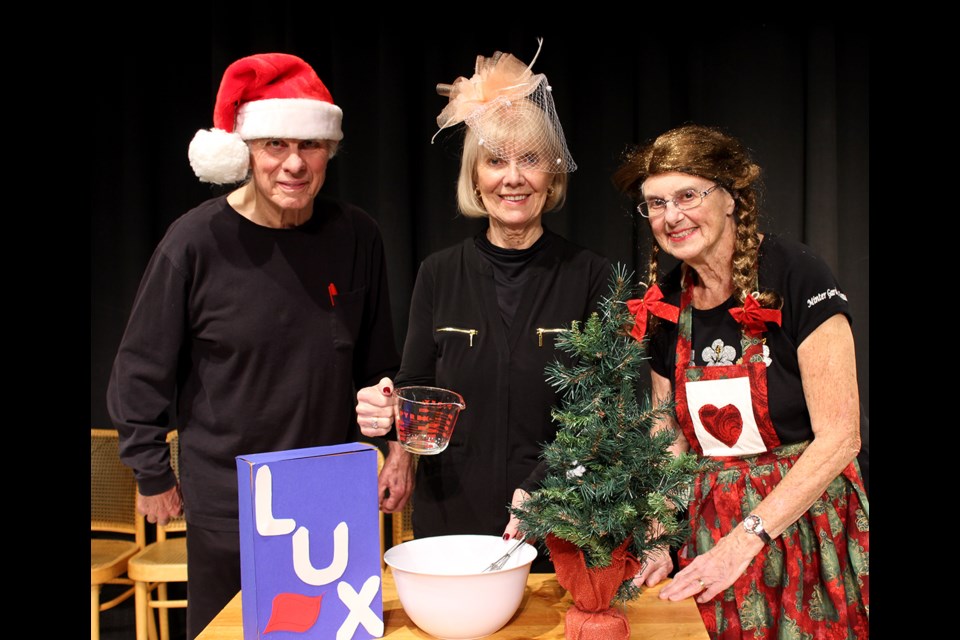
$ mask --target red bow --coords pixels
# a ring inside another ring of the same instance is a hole
[[[645,335],[647,326],[647,312],[663,319],[677,323],[679,315],[679,309],[672,305],[662,302],[663,294],[657,285],[648,288],[642,299],[632,299],[627,301],[628,310],[634,315],[634,326],[630,333],[636,340],[641,341]]]
[[[733,308],[728,311],[737,322],[741,323],[751,333],[758,334],[767,330],[765,322],[773,322],[779,326],[781,323],[781,314],[780,310],[762,308],[753,296],[747,295],[743,308]]]

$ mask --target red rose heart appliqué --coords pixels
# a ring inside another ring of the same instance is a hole
[[[736,406],[729,404],[719,408],[712,404],[706,404],[699,409],[698,413],[702,423],[707,432],[728,447],[733,447],[741,435],[743,428],[743,421],[740,411]]]

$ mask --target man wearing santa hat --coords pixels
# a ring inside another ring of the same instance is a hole
[[[189,162],[202,182],[241,185],[229,194],[210,199],[177,219],[166,232],[145,270],[113,368],[107,398],[109,413],[120,435],[122,460],[134,469],[139,488],[138,508],[152,523],[185,513],[188,526],[188,638],[194,638],[241,588],[235,455],[353,442],[359,435],[354,411],[355,390],[395,375],[399,362],[391,322],[383,243],[375,220],[355,206],[320,195],[328,164],[342,138],[342,112],[312,68],[297,56],[275,53],[240,58],[226,69],[216,100],[213,129],[198,131],[189,148]],[[380,477],[381,509],[386,512],[401,511],[413,487],[409,456],[389,455]],[[181,456],[179,484],[170,466],[166,435],[173,427],[179,430]]]

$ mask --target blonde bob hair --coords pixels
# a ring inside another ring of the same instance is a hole
[[[489,118],[484,124],[484,133],[489,137],[495,137],[498,141],[497,147],[514,148],[525,154],[528,150],[525,144],[528,139],[533,150],[546,148],[546,152],[537,154],[546,157],[552,157],[565,148],[562,139],[558,140],[556,132],[539,107],[522,109],[522,115],[517,119],[515,110],[511,118],[499,120],[491,125]],[[477,183],[478,176],[477,171],[478,164],[489,152],[473,128],[467,125],[465,134],[457,186],[457,202],[459,211],[466,217],[485,217],[489,216],[478,194]],[[554,174],[544,204],[543,213],[560,208],[565,202],[568,180],[568,172],[548,172]]]

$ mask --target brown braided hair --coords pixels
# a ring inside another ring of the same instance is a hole
[[[759,191],[762,185],[760,167],[753,162],[746,148],[736,139],[713,127],[691,124],[667,131],[651,142],[627,150],[620,166],[612,177],[616,187],[639,203],[643,200],[642,185],[646,179],[654,175],[670,172],[680,172],[713,180],[727,190],[735,202],[736,240],[732,262],[734,287],[737,300],[741,301],[758,290],[758,268],[757,259],[759,243],[758,216]],[[653,242],[648,266],[647,283],[650,288],[658,282],[660,246]],[[757,293],[757,301],[764,307],[779,308],[783,301],[775,291]]]

